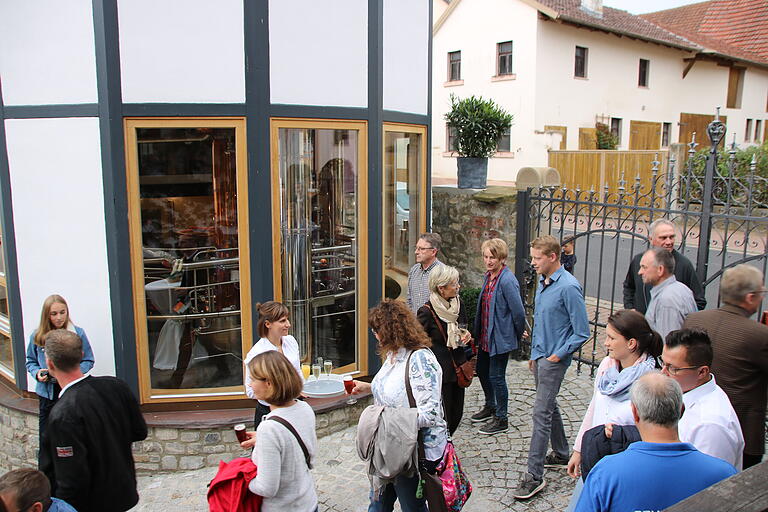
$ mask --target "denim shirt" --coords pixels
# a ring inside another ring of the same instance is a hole
[[[418,412],[418,425],[422,432],[425,449],[425,457],[432,461],[441,459],[448,439],[447,423],[444,418],[441,398],[442,380],[442,370],[431,350],[422,349],[414,352],[411,358],[409,371],[411,386]],[[372,391],[375,405],[390,407],[409,407],[408,399],[405,387],[405,367],[410,351],[400,348],[396,353],[389,353],[384,363],[372,382]]]
[[[498,276],[496,285],[490,300],[490,306],[487,321],[487,345],[489,354],[493,356],[509,352],[518,348],[519,342],[526,328],[526,316],[520,292],[519,284],[515,274],[505,265]],[[474,332],[476,340],[480,338],[482,327],[482,300],[478,300],[475,321]],[[487,273],[482,290],[484,290],[488,284],[489,275]]]
[[[54,387],[53,383],[49,382],[44,383],[37,380],[37,372],[41,369],[47,369],[44,348],[37,345],[34,342],[35,330],[30,337],[26,355],[26,367],[28,372],[34,379],[36,383],[36,387],[35,391],[37,395],[47,399],[52,400]],[[82,340],[83,358],[80,364],[80,368],[83,373],[89,372],[94,367],[94,355],[90,344],[84,330],[80,327],[74,326],[75,332]]]
[[[550,284],[544,287],[544,276],[540,281],[536,292],[533,334],[531,354],[531,360],[556,355],[562,360],[570,357],[590,336],[589,324],[581,286],[576,278],[569,273],[561,266],[550,278]]]

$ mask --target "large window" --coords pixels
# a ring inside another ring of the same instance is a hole
[[[448,81],[457,81],[461,80],[461,51],[448,52]]]
[[[405,299],[407,295],[407,275],[410,268],[415,262],[414,247],[420,234],[426,230],[426,213],[424,208],[426,167],[426,128],[421,126],[393,125],[384,125],[383,199],[384,235],[383,243],[384,257],[384,297]]]
[[[12,348],[12,342],[9,317],[8,298],[6,279],[6,270],[4,256],[3,235],[0,226],[0,374],[12,380],[14,377],[14,366]]]
[[[244,121],[240,119],[128,119],[126,123],[126,137],[129,203],[139,373],[142,399],[146,401],[240,397],[243,393],[242,355],[252,344],[249,313],[241,314],[241,309],[250,310],[247,230],[244,221],[247,211],[246,168]]]
[[[335,372],[364,372],[367,368],[367,328],[366,323],[367,301],[367,211],[366,126],[364,122],[276,119],[272,121],[273,251],[275,296],[289,308],[293,334],[299,342],[302,360],[315,362],[319,357],[332,362]]]
[[[497,75],[500,76],[513,74],[513,69],[512,65],[513,61],[513,41],[508,41],[497,44]]]
[[[588,54],[588,48],[584,47],[576,46],[575,51],[574,76],[580,78],[587,78]]]

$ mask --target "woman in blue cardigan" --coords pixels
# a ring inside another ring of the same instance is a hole
[[[75,333],[82,339],[83,358],[80,364],[81,371],[86,374],[94,367],[94,357],[92,349],[84,330],[71,322],[68,306],[64,298],[55,294],[46,298],[43,305],[39,327],[31,334],[26,354],[26,367],[29,374],[37,381],[35,390],[39,398],[39,435],[41,440],[46,426],[49,413],[58,398],[60,388],[56,380],[48,374],[44,350],[45,336],[49,331],[57,329],[66,329]]]
[[[505,264],[508,254],[508,246],[503,240],[495,238],[483,242],[482,247],[483,260],[487,271],[481,293],[478,300],[474,326],[475,339],[478,340],[477,372],[485,397],[485,405],[480,411],[471,417],[473,423],[485,422],[478,432],[482,434],[492,435],[508,431],[507,409],[508,405],[508,389],[505,376],[509,353],[516,348],[525,331],[526,324],[524,307],[522,302],[518,280],[513,273]]]

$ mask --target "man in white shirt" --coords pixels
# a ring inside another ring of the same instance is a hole
[[[680,440],[691,444],[700,451],[726,461],[741,471],[744,446],[744,440],[738,418],[725,392],[716,384],[715,377],[710,372],[713,356],[711,342],[705,331],[694,329],[683,329],[671,332],[666,340],[661,358],[663,362],[662,372],[668,375],[679,383],[684,393],[683,398],[685,409],[678,426]]]

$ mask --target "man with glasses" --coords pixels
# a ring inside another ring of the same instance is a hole
[[[686,319],[684,327],[706,330],[712,343],[713,353],[712,371],[717,375],[718,383],[728,396],[739,419],[745,441],[743,468],[746,469],[761,462],[765,449],[765,423],[768,392],[768,326],[749,318],[760,310],[760,306],[766,299],[766,288],[763,274],[756,268],[746,264],[741,264],[727,270],[723,273],[720,283],[720,295],[722,306],[717,309],[694,313]]]
[[[726,394],[716,383],[714,375],[710,371],[713,356],[711,342],[706,332],[694,329],[682,329],[670,333],[666,338],[662,356],[662,372],[678,382],[683,391],[684,413],[678,425],[680,440],[691,444],[701,452],[722,459],[740,470],[742,466],[744,441],[739,420]]]
[[[430,272],[438,265],[443,265],[437,258],[437,254],[440,249],[442,240],[439,234],[435,233],[424,233],[420,235],[415,247],[415,257],[416,263],[410,270],[408,276],[408,283],[407,304],[410,310],[417,314],[419,308],[425,304],[429,299],[430,293],[428,284]]]

